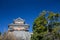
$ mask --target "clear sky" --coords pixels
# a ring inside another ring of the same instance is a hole
[[[46,10],[56,12],[60,12],[60,0],[0,0],[0,31],[3,32],[4,32],[5,29],[7,32],[8,27],[8,23],[9,24],[13,22],[13,19],[15,19],[19,17],[23,18],[27,24],[28,23],[30,26],[30,30],[28,31],[32,32],[32,26],[34,19],[38,16],[41,11]]]

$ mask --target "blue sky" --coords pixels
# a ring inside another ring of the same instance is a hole
[[[41,12],[44,10],[56,12],[60,12],[60,0],[0,0],[0,31],[3,32],[4,32],[5,29],[7,32],[8,28],[8,24],[12,23],[13,21],[13,19],[15,19],[19,17],[23,18],[27,24],[28,23],[30,26],[30,30],[28,31],[32,32],[32,25],[34,20],[40,13]]]

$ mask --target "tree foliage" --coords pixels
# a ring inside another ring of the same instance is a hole
[[[59,39],[60,35],[59,33],[60,29],[59,26],[60,28],[60,21],[59,17],[60,19],[60,14],[58,13],[48,12],[44,11],[41,13],[40,14],[35,20],[33,24],[33,33],[31,39],[32,40],[52,40]],[[56,37],[57,37],[57,38],[56,39]]]
[[[6,31],[4,34],[0,35],[0,40],[16,40],[16,39],[13,34],[9,35],[8,34]]]
[[[5,33],[4,34],[2,38],[4,39],[2,40],[16,40],[13,34],[8,34],[7,32]]]

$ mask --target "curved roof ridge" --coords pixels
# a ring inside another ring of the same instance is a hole
[[[18,17],[18,18],[13,21],[24,21],[22,18]]]

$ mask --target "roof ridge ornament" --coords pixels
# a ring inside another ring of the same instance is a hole
[[[18,17],[18,18],[13,21],[25,21],[20,17]]]

